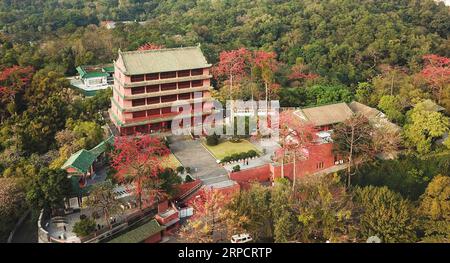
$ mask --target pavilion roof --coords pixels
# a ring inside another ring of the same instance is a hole
[[[124,66],[123,70],[125,75],[133,75],[154,73],[175,71],[202,68],[206,68],[211,66],[207,61],[198,45],[193,47],[171,48],[154,50],[134,51],[123,52],[119,51],[119,56],[118,60],[122,60]]]
[[[165,229],[165,227],[160,225],[155,219],[152,219],[152,220],[145,224],[138,227],[119,236],[109,241],[108,243],[139,243],[144,241],[148,238],[157,233],[160,232]]]
[[[61,169],[73,168],[80,172],[81,173],[87,173],[92,165],[96,159],[96,156],[92,153],[84,149],[82,149],[69,157],[69,158],[64,164]]]
[[[104,77],[108,77],[109,75],[106,70],[109,67],[100,68],[102,67],[92,66],[80,66],[76,68],[76,69],[79,74],[81,78],[85,79],[89,78]]]
[[[64,169],[71,168],[75,169],[81,173],[87,173],[92,165],[99,156],[108,149],[109,146],[113,144],[114,140],[114,136],[110,136],[109,138],[105,140],[100,143],[95,147],[90,150],[83,149],[71,155],[61,168]]]

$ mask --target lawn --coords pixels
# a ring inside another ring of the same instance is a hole
[[[241,140],[240,142],[236,143],[228,141],[221,141],[218,145],[214,146],[208,146],[204,140],[202,143],[214,156],[217,160],[221,160],[225,157],[237,153],[247,152],[251,150],[255,150],[256,152],[261,153],[260,152],[253,144],[246,140]]]
[[[163,168],[171,168],[175,170],[177,167],[181,166],[181,164],[175,156],[171,153],[168,155],[163,157],[162,160],[162,164],[161,164]]]

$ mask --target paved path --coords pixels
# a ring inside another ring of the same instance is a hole
[[[31,213],[27,216],[27,217],[23,223],[16,231],[13,237],[12,242],[13,243],[38,243],[38,237],[37,232],[38,234],[37,225],[37,220],[35,219],[33,220]]]
[[[170,142],[171,140],[170,148],[174,154],[182,164],[185,167],[191,167],[191,173],[193,177],[201,179],[205,185],[210,185],[221,182],[228,181],[228,174],[226,170],[220,165],[216,163],[216,161],[210,154],[201,144],[200,140],[194,140],[183,138],[174,137],[170,138]]]

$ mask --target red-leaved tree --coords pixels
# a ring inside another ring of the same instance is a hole
[[[7,68],[0,72],[0,122],[5,118],[8,112],[12,115],[12,111],[17,107],[17,96],[23,94],[30,85],[31,81],[34,71],[32,67],[21,67],[16,65],[11,67]]]
[[[170,152],[166,145],[158,138],[147,135],[140,135],[133,137],[127,137],[125,136],[116,138],[114,145],[114,148],[111,154],[112,160],[112,166],[117,172],[115,176],[120,183],[133,183],[135,186],[135,191],[139,204],[139,208],[142,209],[142,198],[144,194],[153,199],[163,194],[162,190],[157,188],[158,182],[158,175],[162,168],[161,165],[161,161],[162,157],[170,153]]]
[[[245,48],[242,48],[234,50],[220,52],[219,61],[217,65],[213,69],[214,75],[218,78],[225,77],[228,83],[229,89],[229,93],[230,99],[232,95],[233,84],[240,81],[245,77],[249,75],[249,69],[251,61],[251,52]]]
[[[307,66],[303,64],[297,64],[293,66],[292,66],[290,74],[288,75],[288,79],[291,80],[303,81],[304,80],[310,80],[315,79],[319,77],[319,75],[309,72],[309,71]]]
[[[434,95],[439,103],[441,102],[444,92],[444,88],[449,87],[450,81],[450,58],[438,56],[433,54],[423,56],[425,63],[423,70],[422,68],[421,74],[427,81],[430,85]]]
[[[273,94],[275,90],[270,90],[279,86],[274,85],[275,74],[279,67],[279,63],[276,59],[276,54],[273,52],[268,52],[259,50],[253,53],[252,64],[261,71],[261,78],[263,79],[265,86],[265,100],[268,101],[271,94]]]

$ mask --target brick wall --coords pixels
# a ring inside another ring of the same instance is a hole
[[[334,162],[334,155],[332,151],[333,146],[330,142],[329,144],[323,144],[314,146],[310,150],[310,155],[308,159],[303,161],[298,161],[296,165],[296,172],[298,177],[304,176],[308,174],[312,174],[331,167],[335,165]],[[284,165],[284,176],[292,180],[293,178],[293,163],[289,163]],[[282,176],[281,165],[271,167],[273,178],[278,178]]]
[[[253,181],[262,182],[268,181],[271,179],[271,175],[270,164],[265,164],[267,165],[259,166],[254,168],[238,171],[240,172],[231,172],[229,176],[231,180],[233,180],[239,182],[249,182]]]

